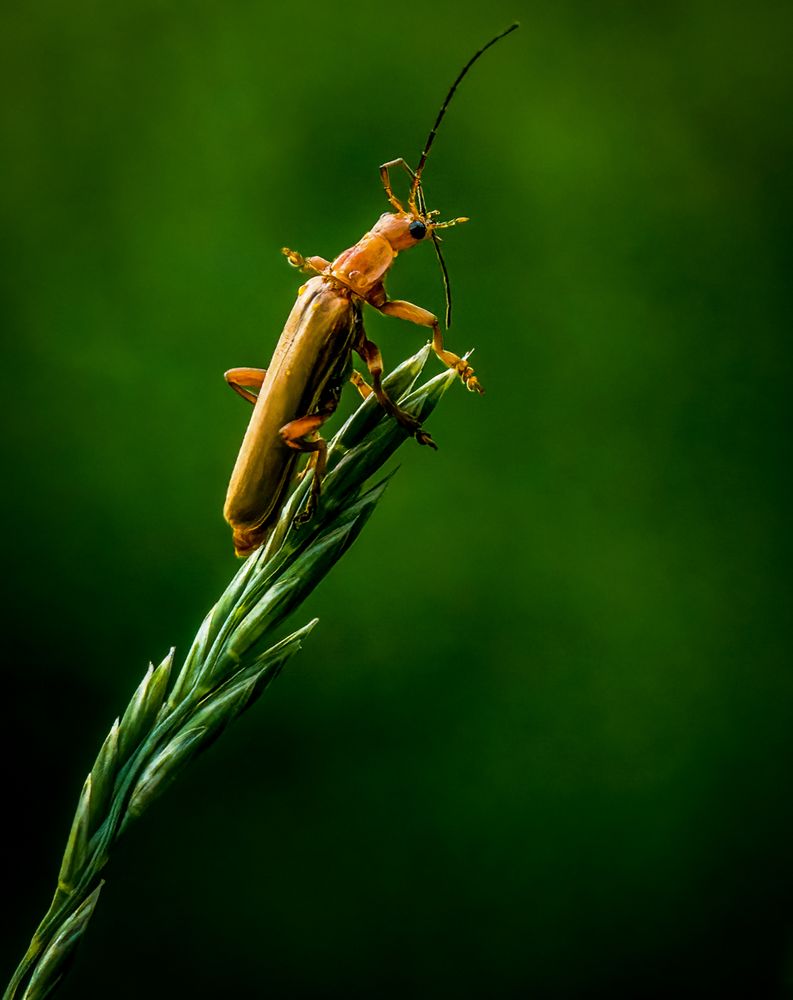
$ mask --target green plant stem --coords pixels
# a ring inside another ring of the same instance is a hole
[[[140,817],[197,754],[207,748],[234,719],[254,703],[315,626],[315,620],[272,645],[276,629],[295,611],[356,538],[385,490],[387,477],[368,489],[364,486],[406,439],[407,433],[383,412],[372,395],[362,403],[330,443],[321,503],[312,520],[298,530],[293,520],[310,490],[310,473],[294,488],[267,544],[243,564],[202,624],[168,694],[173,658],[173,649],[156,669],[151,665],[120,720],[116,719],[84,784],[65,850],[54,898],[4,994],[3,1000],[39,1000],[51,994],[61,981],[95,909],[103,883],[101,876],[119,837]],[[401,365],[384,383],[401,406],[420,420],[426,419],[456,376],[448,371],[410,392],[430,353],[427,347]]]

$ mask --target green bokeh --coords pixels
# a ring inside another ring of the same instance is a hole
[[[451,392],[430,425],[440,452],[404,447],[401,470],[363,537],[304,609],[322,622],[287,673],[123,844],[64,998],[218,996],[642,996],[713,995],[737,984],[745,997],[788,996],[793,989],[791,831],[790,479],[785,422],[790,394],[791,165],[793,76],[785,48],[793,17],[770,6],[709,2],[355,6],[80,1],[23,5],[2,15],[2,225],[5,583],[7,813],[12,839],[0,958],[9,975],[47,901],[79,786],[103,735],[151,659],[185,645],[235,566],[219,509],[248,412],[220,377],[232,365],[266,365],[299,283],[277,252],[282,245],[330,257],[355,241],[385,208],[376,166],[394,155],[414,160],[447,85],[471,51],[517,16],[524,26],[479,64],[452,107],[425,174],[431,206],[473,220],[445,237],[457,316],[447,342],[458,352],[473,346],[486,397]],[[396,262],[389,292],[441,310],[441,283],[430,250],[422,248]],[[423,341],[422,331],[370,314],[366,323],[391,368]]]

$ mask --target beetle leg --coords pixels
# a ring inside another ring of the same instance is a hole
[[[366,399],[372,393],[372,389],[361,375],[357,371],[353,370],[349,380],[356,388],[363,399]]]
[[[322,274],[326,269],[330,267],[331,262],[319,256],[304,257],[300,253],[285,247],[281,249],[282,254],[286,256],[290,265],[301,270],[305,273],[309,273]]]
[[[266,375],[266,370],[257,368],[239,367],[225,372],[224,377],[231,388],[243,398],[255,405],[258,397],[257,393],[249,391],[250,388],[260,390]]]
[[[382,359],[379,348],[367,338],[361,329],[361,338],[355,349],[365,362],[372,377],[372,389],[383,408],[421,444],[437,449],[436,445],[429,434],[422,430],[420,422],[414,417],[401,408],[391,399],[383,388],[381,380],[383,368]]]
[[[413,181],[415,176],[414,172],[403,158],[400,157],[382,164],[379,169],[381,178],[386,195],[389,202],[398,212],[404,212],[403,206],[393,193],[389,175],[389,169],[400,166],[404,168]]]
[[[312,440],[306,440],[307,436],[315,433],[337,408],[340,392],[336,389],[331,391],[321,402],[318,411],[314,414],[304,416],[291,421],[279,429],[279,433],[284,443],[290,448],[299,452],[311,453],[309,464],[303,474],[310,468],[313,468],[313,478],[309,497],[305,509],[294,517],[294,523],[298,526],[309,520],[315,512],[321,491],[321,485],[326,469],[327,443],[320,435]]]
[[[287,446],[300,452],[312,453],[307,466],[300,475],[301,480],[310,467],[314,473],[308,501],[303,511],[295,516],[294,523],[300,525],[308,521],[315,511],[321,490],[321,481],[324,475],[326,465],[327,443],[320,435],[313,441],[305,440],[305,436],[316,430],[327,417],[316,415],[299,418],[282,427],[279,433]]]
[[[371,304],[385,315],[393,316],[432,329],[432,347],[439,359],[448,367],[456,370],[468,389],[483,394],[484,390],[474,374],[474,370],[465,359],[444,348],[443,339],[437,317],[424,308],[403,300],[389,300],[379,303],[376,298]]]

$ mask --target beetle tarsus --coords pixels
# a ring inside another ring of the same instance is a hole
[[[293,519],[293,526],[298,529],[312,519],[314,513],[314,509],[313,505],[309,503],[304,510],[296,514]]]
[[[427,445],[433,450],[439,450],[437,445],[429,434],[420,429],[415,432],[415,438],[420,445]]]
[[[305,273],[314,275],[321,274],[330,266],[330,262],[323,258],[316,256],[307,258],[298,252],[285,247],[283,247],[280,252],[286,257],[289,264],[293,267]]]
[[[395,406],[392,413],[397,422],[421,445],[429,446],[432,450],[437,450],[438,446],[434,441],[429,433],[423,430],[419,421],[409,415],[409,414]]]
[[[371,387],[361,375],[354,369],[349,380],[356,388],[363,399],[366,399],[373,391]]]
[[[458,367],[458,372],[463,383],[468,390],[483,395],[485,390],[481,385],[478,379],[474,374],[474,369],[463,360],[461,363],[462,369]]]
[[[301,254],[286,247],[281,248],[281,253],[286,257],[288,262],[291,266],[300,269],[304,268],[305,260]]]

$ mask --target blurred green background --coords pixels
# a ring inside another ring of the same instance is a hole
[[[47,905],[78,790],[103,735],[152,660],[174,643],[181,652],[236,566],[220,509],[248,410],[222,383],[231,365],[266,365],[300,281],[277,253],[282,245],[331,257],[355,241],[385,208],[376,166],[392,156],[414,160],[453,75],[477,46],[517,17],[524,27],[488,54],[458,92],[425,174],[430,206],[473,219],[445,239],[457,317],[447,343],[458,352],[474,346],[485,398],[452,391],[429,425],[442,450],[401,449],[402,468],[366,532],[294,622],[322,619],[304,651],[259,705],[190,771],[119,849],[65,997],[566,996],[793,995],[789,460],[785,427],[790,393],[791,141],[790,8],[718,2],[329,5],[75,1],[18,5],[2,14],[2,180],[4,629],[5,895],[0,951],[5,981]],[[389,291],[440,311],[441,282],[429,247],[398,260]],[[424,341],[422,330],[369,313],[368,328],[391,368]]]

